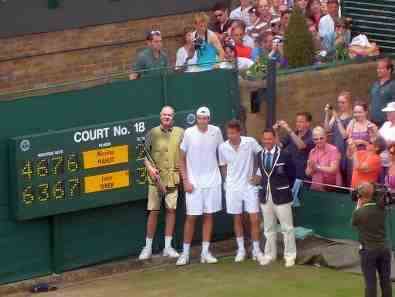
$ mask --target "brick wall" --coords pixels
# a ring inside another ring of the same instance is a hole
[[[295,114],[300,111],[307,111],[312,113],[314,124],[319,124],[323,123],[324,115],[324,106],[328,103],[335,105],[338,94],[344,90],[350,91],[355,99],[357,98],[369,102],[369,90],[371,85],[376,78],[376,62],[367,63],[348,65],[317,71],[309,71],[287,75],[279,76],[277,82],[277,110],[276,114],[277,118],[285,120],[293,127],[295,119]],[[260,132],[265,126],[265,114],[266,104],[262,104],[260,113],[255,114],[247,113],[247,122],[246,120],[247,133],[252,136],[258,136]],[[241,89],[242,104],[249,111],[249,92],[244,88]]]
[[[182,34],[184,27],[192,23],[192,14],[182,14],[184,15],[171,16],[103,25],[63,31],[44,33],[12,38],[0,39],[0,93],[11,92],[19,90],[41,87],[49,84],[86,79],[101,75],[129,70],[132,58],[136,56],[136,51],[145,46],[145,33],[152,29],[158,29],[162,31],[165,47],[168,51],[170,59],[175,61],[175,52],[182,42]]]

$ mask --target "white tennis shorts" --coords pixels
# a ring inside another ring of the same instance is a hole
[[[247,213],[259,213],[259,200],[257,190],[255,187],[250,187],[243,190],[226,190],[226,209],[228,214],[243,214],[243,205],[244,209]]]
[[[221,185],[208,188],[194,189],[192,193],[185,193],[186,203],[186,211],[187,215],[195,215],[210,214],[218,212],[222,209],[222,198]]]

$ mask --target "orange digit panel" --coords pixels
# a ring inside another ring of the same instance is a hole
[[[121,145],[119,146],[115,146],[107,148],[91,150],[83,152],[83,159],[84,169],[96,168],[125,163],[129,162],[128,145]]]
[[[129,170],[121,170],[123,171],[118,171],[105,174],[84,177],[84,193],[90,193],[108,191],[120,188],[129,187],[130,183]]]

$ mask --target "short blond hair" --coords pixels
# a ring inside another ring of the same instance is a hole
[[[203,22],[205,22],[207,25],[209,22],[209,17],[206,13],[202,12],[201,12],[194,14],[194,23]]]

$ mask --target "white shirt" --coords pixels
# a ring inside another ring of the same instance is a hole
[[[326,36],[334,34],[335,30],[335,26],[334,22],[332,18],[329,14],[327,14],[320,19],[319,26],[319,34],[322,38]]]
[[[246,70],[251,67],[254,63],[254,61],[250,59],[242,57],[238,57],[237,60],[238,66],[238,70]],[[235,64],[230,62],[221,62],[220,64],[220,68],[225,69],[231,69],[235,68]]]
[[[176,59],[176,68],[182,67],[185,65],[192,65],[197,64],[197,53],[195,50],[194,56],[190,59],[187,61],[188,55],[188,53],[185,47],[181,47],[177,50]],[[187,67],[186,72],[189,72],[191,67]]]
[[[395,125],[392,125],[391,121],[386,121],[379,130],[379,133],[382,138],[388,143],[395,143]],[[382,161],[382,165],[385,167],[389,167],[391,162],[390,160],[390,156],[388,150],[384,150],[380,155]]]
[[[226,190],[240,190],[247,189],[253,187],[249,181],[253,174],[254,160],[254,156],[260,152],[262,148],[253,137],[246,137],[242,136],[240,144],[236,152],[235,148],[230,144],[229,140],[219,146],[219,161],[221,166],[227,165]]]
[[[242,20],[246,25],[247,26],[251,25],[250,19],[248,11],[250,10],[251,6],[248,7],[242,10],[241,7],[242,6],[240,6],[235,9],[231,11],[230,16],[229,18],[233,20]]]
[[[220,129],[216,126],[208,125],[208,130],[205,132],[201,132],[196,125],[185,130],[184,137],[180,147],[181,149],[186,155],[187,175],[190,182],[195,188],[210,188],[221,184],[221,177],[218,165],[217,152],[219,145],[223,143],[223,137]]]

